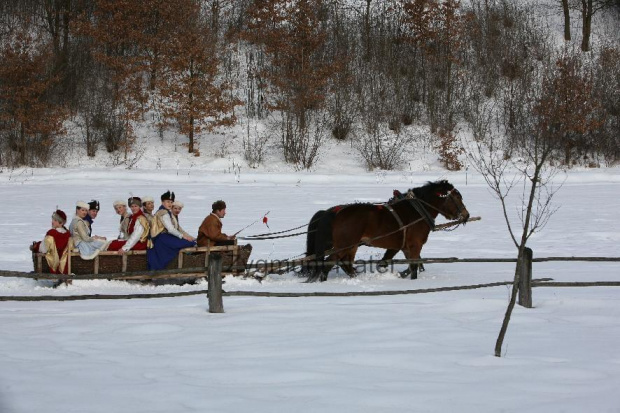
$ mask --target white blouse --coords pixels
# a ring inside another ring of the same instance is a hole
[[[140,239],[144,231],[144,227],[141,224],[139,220],[136,220],[133,231],[130,235],[126,242],[122,247],[123,251],[127,252],[127,251],[131,250]]]
[[[181,239],[183,238],[183,233],[182,233],[175,227],[169,214],[168,213],[162,216],[162,222],[168,233]]]

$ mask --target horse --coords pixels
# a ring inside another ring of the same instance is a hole
[[[359,203],[335,206],[315,213],[308,226],[306,249],[306,258],[311,265],[306,272],[310,274],[306,282],[325,281],[329,272],[334,265],[325,262],[338,262],[340,267],[351,277],[355,276],[353,264],[358,247],[364,245],[386,249],[386,256],[393,256],[401,249],[407,259],[419,259],[421,250],[434,226],[436,217],[440,214],[450,220],[460,219],[465,224],[470,216],[460,193],[447,179],[434,182],[429,182],[423,186],[409,189],[404,196],[384,204]],[[417,278],[418,264],[410,264],[407,271],[401,274],[404,278],[409,274],[413,280]]]

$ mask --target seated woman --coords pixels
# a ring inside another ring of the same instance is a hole
[[[153,219],[154,201],[152,197],[148,196],[144,196],[143,198],[142,196],[142,207],[143,205],[142,211],[150,225]]]
[[[76,203],[76,214],[69,227],[74,245],[79,251],[81,259],[90,260],[95,258],[101,251],[105,251],[109,243],[104,237],[89,235],[89,226],[85,219],[89,209],[89,205],[82,201]]]
[[[51,273],[56,274],[68,274],[68,257],[72,248],[71,235],[69,231],[64,226],[67,220],[66,214],[61,210],[56,210],[52,215],[52,219],[51,224],[52,228],[46,234],[42,242],[35,242],[31,248],[32,251],[37,252],[44,253],[48,265]]]
[[[123,254],[131,250],[147,250],[147,241],[149,233],[149,224],[141,209],[142,203],[141,199],[137,197],[132,197],[128,199],[128,204],[132,212],[132,214],[129,219],[127,231],[128,236],[127,240],[113,240],[108,247],[107,251],[118,251],[118,254]]]
[[[175,198],[174,193],[168,191],[161,196],[162,204],[156,213],[152,222],[150,230],[150,236],[151,238],[147,252],[147,268],[150,270],[158,270],[165,269],[167,265],[171,262],[181,249],[196,246],[195,238],[190,235],[179,226],[178,221],[171,212],[172,205]]]
[[[118,240],[126,240],[129,238],[128,229],[129,225],[130,215],[127,210],[127,204],[122,200],[115,200],[113,206],[115,211],[120,217],[119,224],[120,222]]]

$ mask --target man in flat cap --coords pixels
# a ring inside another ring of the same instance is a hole
[[[198,246],[234,245],[236,236],[222,233],[222,220],[226,214],[226,202],[219,200],[212,204],[212,211],[203,221],[198,230]]]

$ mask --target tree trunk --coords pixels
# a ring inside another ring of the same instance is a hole
[[[188,138],[189,136],[188,150],[189,154],[194,152],[194,119],[193,115],[190,115],[189,124],[189,131]]]
[[[495,350],[495,357],[501,357],[501,351],[503,343],[504,338],[507,331],[508,326],[514,306],[515,306],[517,294],[519,289],[519,284],[520,264],[523,260],[519,256],[516,270],[510,299],[509,304],[507,308],[499,335],[496,341]]]
[[[365,49],[364,56],[364,60],[369,60],[371,55],[370,46],[370,8],[372,0],[366,0],[366,8],[364,18],[364,43]]]
[[[569,41],[571,40],[570,19],[568,0],[562,0],[562,5],[564,17],[564,37],[565,41]]]
[[[582,29],[582,37],[581,50],[585,52],[590,51],[591,20],[592,22],[593,8],[593,0],[582,0],[582,18],[583,22]]]
[[[213,41],[214,44],[217,44],[219,39],[220,21],[220,14],[221,6],[219,0],[213,0],[211,4],[211,27],[214,38]]]
[[[566,143],[564,148],[565,156],[565,164],[566,166],[570,166],[571,162],[571,159],[572,145],[570,141]]]
[[[20,161],[21,165],[26,165],[26,137],[25,128],[23,122],[22,122],[20,126],[20,138],[21,144],[19,150],[20,157]]]

